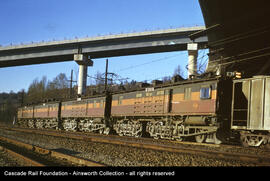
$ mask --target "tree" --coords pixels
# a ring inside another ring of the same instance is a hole
[[[180,65],[178,65],[174,70],[173,76],[177,75],[181,75],[179,76],[184,77],[184,71],[182,70]]]
[[[45,93],[47,85],[47,80],[46,76],[43,76],[41,81],[38,80],[38,78],[34,79],[32,83],[30,85],[28,89],[26,101],[29,103],[37,102],[41,102],[45,97]]]
[[[98,71],[97,71],[94,77],[95,81],[95,85],[104,85],[105,84],[105,80],[103,76],[103,74]]]
[[[24,103],[25,99],[25,90],[24,89],[20,89],[22,90],[17,93],[18,98],[18,102],[21,107]]]
[[[50,83],[55,85],[53,86],[57,89],[62,89],[67,88],[69,87],[68,80],[65,74],[64,73],[60,73],[57,77],[55,77],[53,81]]]
[[[13,120],[15,115],[16,115],[16,109],[18,105],[21,105],[18,102],[19,93],[17,93],[17,94],[12,91],[9,92],[11,93],[0,93],[0,115],[1,119],[0,122],[12,123]]]
[[[69,95],[69,91],[68,86],[69,88],[69,83],[67,77],[64,73],[60,73],[60,74],[56,76],[53,80],[54,81],[48,81],[46,76],[43,76],[41,80],[39,82],[38,78],[34,79],[32,83],[30,85],[27,92],[25,99],[25,103],[33,103],[42,102],[47,99],[56,99],[67,98]]]
[[[170,76],[164,76],[162,79],[163,82],[166,83],[170,82],[171,78]]]
[[[64,73],[60,73],[60,74],[56,76],[53,80],[48,82],[47,91],[47,99],[56,99],[67,98],[69,95],[69,82],[66,75]]]

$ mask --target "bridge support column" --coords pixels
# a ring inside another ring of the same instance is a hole
[[[74,59],[79,66],[79,70],[78,83],[78,90],[77,94],[79,99],[82,95],[85,95],[87,82],[87,70],[88,66],[93,66],[93,61],[89,59],[88,58],[86,55],[80,54],[74,54]]]
[[[87,76],[87,71],[88,67],[85,65],[79,65],[79,70],[78,85],[78,95],[85,95],[86,90]]]
[[[192,79],[193,76],[197,75],[197,64],[198,48],[198,44],[196,43],[190,43],[187,45],[188,55],[188,79]]]

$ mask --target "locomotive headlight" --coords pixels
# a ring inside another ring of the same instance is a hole
[[[235,72],[235,78],[240,78],[238,79],[242,78],[242,73],[240,72]]]

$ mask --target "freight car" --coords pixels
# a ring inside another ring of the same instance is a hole
[[[270,147],[270,76],[255,76],[251,78],[233,81],[233,90],[231,118],[231,129],[236,131],[240,133],[241,143],[245,146],[260,146],[262,143]]]
[[[161,84],[154,86],[142,88],[138,90],[113,93],[107,93],[103,95],[77,100],[23,107],[18,109],[18,123],[25,126],[39,128],[51,128],[62,129],[70,131],[79,131],[96,132],[108,134],[113,132],[121,136],[131,136],[135,137],[148,136],[158,139],[160,138],[165,139],[182,140],[186,138],[194,138],[198,142],[209,142],[217,144],[227,140],[233,135],[238,135],[240,140],[244,146],[257,146],[270,143],[270,114],[269,110],[270,94],[270,76],[259,76],[247,79],[236,79],[225,77],[218,77],[180,81],[170,84]]]

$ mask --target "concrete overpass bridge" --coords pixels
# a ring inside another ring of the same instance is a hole
[[[70,61],[75,60],[79,65],[78,95],[84,94],[84,88],[86,84],[87,66],[93,66],[91,59],[119,56],[164,52],[188,50],[188,44],[191,43],[189,54],[190,54],[190,62],[197,58],[197,50],[206,48],[208,40],[206,36],[201,36],[195,39],[190,40],[190,35],[200,31],[206,30],[204,26],[197,27],[181,28],[133,33],[103,36],[90,38],[84,38],[69,40],[36,43],[24,45],[16,45],[0,47],[0,67],[5,67],[37,64]],[[197,63],[192,63],[193,68],[195,69]],[[193,72],[189,73],[193,75]]]

